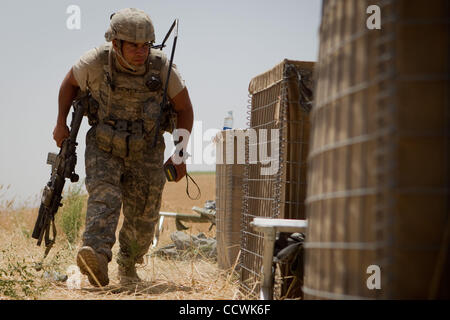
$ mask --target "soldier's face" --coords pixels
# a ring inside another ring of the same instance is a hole
[[[122,54],[126,61],[130,64],[136,66],[140,66],[144,64],[148,56],[150,47],[150,43],[135,43],[126,41],[122,41]]]

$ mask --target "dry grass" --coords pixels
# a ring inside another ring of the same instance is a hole
[[[43,264],[43,270],[37,271],[33,268],[34,264],[42,260],[44,249],[36,246],[36,241],[30,237],[32,228],[37,214],[37,209],[22,208],[13,209],[4,202],[0,202],[0,299],[91,299],[96,300],[125,299],[192,299],[196,300],[211,299],[243,299],[239,292],[237,274],[231,270],[225,271],[219,269],[216,261],[200,256],[188,258],[184,260],[173,260],[152,256],[152,252],[171,242],[170,233],[176,230],[174,221],[166,218],[158,247],[150,250],[143,265],[138,266],[138,274],[145,281],[138,286],[122,287],[118,284],[117,264],[114,258],[109,265],[110,285],[104,288],[95,288],[90,285],[86,277],[82,276],[81,289],[69,290],[64,282],[51,281],[43,277],[44,271],[65,273],[68,267],[74,264],[77,250],[81,244],[79,239],[76,246],[71,246],[63,234],[59,230],[56,244]],[[178,183],[167,183],[164,191],[161,211],[167,211],[192,213],[192,206],[202,206],[206,200],[215,199],[215,175],[207,174],[195,174],[194,178],[201,188],[202,196],[198,201],[191,201],[185,194],[185,181]],[[209,224],[185,224],[191,228],[186,233],[196,234],[203,231],[208,237],[215,237],[215,228],[208,232]],[[118,242],[113,248],[113,255],[116,256],[118,249]],[[118,233],[122,222],[122,218],[119,222]],[[193,188],[191,193],[196,195]]]

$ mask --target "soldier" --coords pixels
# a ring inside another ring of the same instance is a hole
[[[53,135],[58,147],[69,134],[66,119],[72,102],[79,92],[89,92],[98,105],[89,104],[89,122],[92,126],[87,134],[85,158],[86,172],[86,187],[89,194],[83,244],[77,255],[77,263],[82,273],[88,276],[90,283],[95,286],[104,286],[109,283],[108,264],[112,258],[111,250],[116,240],[115,235],[121,208],[123,204],[124,222],[119,234],[120,251],[117,258],[120,282],[124,284],[140,280],[136,272],[135,263],[141,263],[152,242],[155,224],[158,220],[162,193],[165,182],[163,167],[165,145],[162,132],[174,130],[169,125],[156,132],[155,124],[160,112],[163,90],[170,62],[162,51],[151,48],[155,38],[152,21],[143,10],[128,8],[119,11],[111,16],[109,28],[105,34],[106,43],[85,53],[68,73],[62,83],[59,94],[59,113]],[[191,132],[193,121],[193,111],[187,89],[177,69],[173,67],[169,78],[168,97],[175,112],[176,128]],[[175,165],[178,182],[186,173],[185,162]],[[153,145],[155,134],[157,143]]]

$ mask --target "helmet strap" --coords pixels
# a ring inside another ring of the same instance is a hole
[[[118,49],[119,50],[115,50],[116,55],[119,57],[119,63],[123,65],[124,67],[125,68],[129,70],[129,71],[136,72],[137,70],[127,62],[122,53],[122,47],[123,41],[118,39],[117,39],[118,41],[116,42]]]

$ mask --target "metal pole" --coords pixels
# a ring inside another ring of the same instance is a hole
[[[275,238],[276,235],[275,228],[269,228],[264,231],[264,248],[263,261],[262,280],[262,284],[260,294],[260,300],[273,300],[273,273],[272,269],[273,261],[273,257]]]

